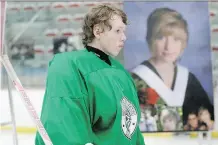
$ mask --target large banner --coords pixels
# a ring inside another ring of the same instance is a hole
[[[128,16],[129,20],[129,25],[127,31],[127,40],[125,45],[124,54],[125,66],[131,73],[135,83],[141,108],[141,115],[140,128],[142,132],[165,132],[210,130],[214,129],[213,83],[212,78],[211,52],[210,39],[210,26],[208,4],[207,2],[125,2],[124,9]]]
[[[127,14],[129,20],[129,24],[127,28],[127,40],[125,44],[124,54],[120,53],[118,59],[122,64],[124,61],[125,68],[131,73],[135,83],[141,108],[141,115],[140,128],[142,132],[183,131],[210,130],[214,129],[214,118],[212,73],[210,41],[210,27],[208,6],[208,2],[126,2],[122,3],[116,2],[110,2],[120,7],[122,7]],[[7,51],[14,68],[25,88],[44,88],[48,64],[54,54],[81,49],[83,47],[79,40],[81,35],[82,30],[81,26],[85,13],[92,7],[101,3],[93,2],[7,2],[5,38]],[[3,74],[3,86],[6,86],[7,79],[5,71]]]

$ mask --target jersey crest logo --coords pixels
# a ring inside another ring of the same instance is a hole
[[[123,97],[121,101],[122,113],[122,120],[121,124],[122,126],[122,130],[125,135],[128,139],[131,139],[131,137],[135,130],[137,125],[137,113],[135,108],[133,104],[129,101],[128,101],[126,97]]]

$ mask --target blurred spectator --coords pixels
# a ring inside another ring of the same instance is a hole
[[[215,129],[214,128],[214,121],[212,120],[210,112],[208,111],[209,110],[203,107],[202,106],[199,110],[198,114],[199,120],[200,122],[205,123],[209,130]]]
[[[189,131],[195,131],[202,130],[206,130],[208,129],[207,124],[206,124],[202,122],[201,123],[198,117],[196,112],[194,110],[192,113],[191,111],[188,115],[188,118],[187,123],[184,127],[184,130]]]
[[[19,46],[13,45],[12,44],[11,51],[11,56],[12,60],[19,60],[20,58],[20,51],[18,47]]]

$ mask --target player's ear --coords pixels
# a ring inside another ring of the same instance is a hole
[[[93,33],[95,37],[95,38],[99,39],[100,37],[100,35],[103,31],[102,26],[99,24],[95,24],[97,25],[94,25],[93,29]]]

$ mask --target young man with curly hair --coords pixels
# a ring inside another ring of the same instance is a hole
[[[138,126],[140,118],[140,109],[136,91],[131,77],[119,62],[112,57],[117,56],[120,51],[123,47],[126,39],[125,33],[127,22],[127,16],[123,11],[113,6],[100,5],[93,8],[85,17],[83,27],[83,39],[84,49],[78,51],[62,53],[55,55],[49,66],[46,88],[41,115],[41,120],[51,139],[54,145],[84,145],[89,143],[96,145],[144,145],[144,140]],[[36,145],[42,145],[44,144],[39,134],[37,133],[36,142],[35,140]]]

